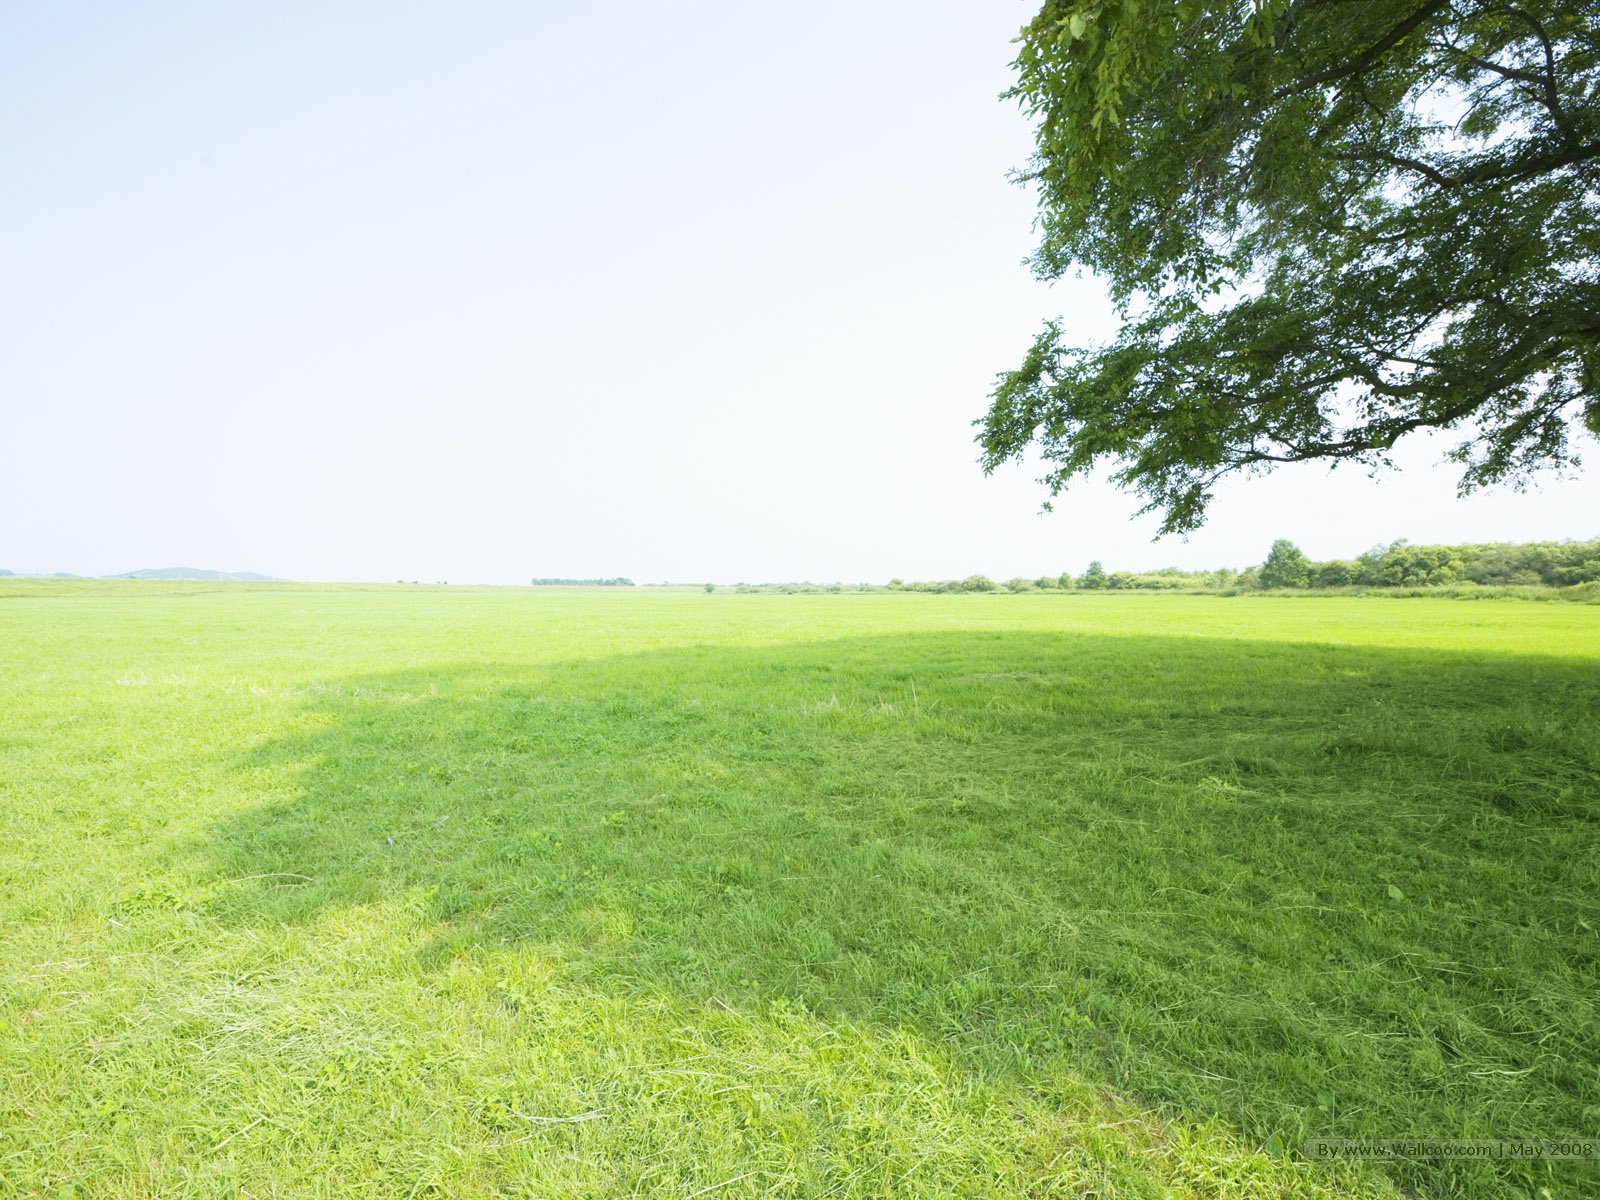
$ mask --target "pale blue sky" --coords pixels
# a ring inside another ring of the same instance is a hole
[[[1008,84],[1009,40],[1031,9],[1009,0],[569,5],[530,3],[85,3],[12,0],[0,21],[0,568],[98,573],[174,565],[256,570],[296,578],[517,582],[535,576],[629,575],[638,580],[867,580],[1054,573],[1100,558],[1112,567],[1248,564],[1284,535],[1318,556],[1351,555],[1377,542],[1575,537],[1600,534],[1600,475],[1459,501],[1439,443],[1406,447],[1407,472],[1374,482],[1357,470],[1308,467],[1226,487],[1201,534],[1152,544],[1153,522],[1107,486],[1082,486],[1043,516],[1033,471],[980,475],[971,431],[996,373],[1015,363],[1046,316],[1104,338],[1115,325],[1094,284],[1039,285],[1019,263],[1031,246],[1031,200],[1003,178],[1028,152],[1026,122],[996,95]]]

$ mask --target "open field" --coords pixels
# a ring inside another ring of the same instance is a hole
[[[1600,1136],[1600,608],[1514,602],[1055,595],[763,595],[14,581],[0,596],[0,1196],[1080,1197],[1596,1196],[1600,1167],[1577,1163],[1331,1164],[1302,1156],[1306,1136]]]

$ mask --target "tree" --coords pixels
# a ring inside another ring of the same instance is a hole
[[[1047,281],[1085,268],[1103,277],[1126,322],[1109,346],[1077,347],[1063,323],[1048,324],[1017,369],[1001,376],[979,435],[986,472],[1038,446],[1051,496],[1102,462],[1118,464],[1113,478],[1162,514],[1162,533],[1197,528],[1217,479],[1308,459],[1383,464],[1395,442],[1414,430],[1454,430],[1463,491],[1573,463],[1582,428],[1600,430],[1600,0],[1185,0],[1152,6],[1135,0],[1049,0],[1020,36],[1013,95],[1036,120],[1036,153],[1018,177],[1038,190],[1041,242],[1031,265]]]
[[[1278,539],[1273,542],[1268,555],[1259,572],[1260,586],[1267,588],[1304,588],[1310,584],[1310,562],[1296,544],[1286,539]]]
[[[1340,587],[1347,586],[1355,582],[1357,577],[1357,564],[1344,560],[1331,560],[1326,562],[1311,564],[1309,576],[1310,585],[1318,587]]]
[[[949,584],[949,590],[957,592],[989,592],[998,591],[1000,586],[986,576],[979,574],[975,574]]]
[[[1097,589],[1106,588],[1108,581],[1108,577],[1100,560],[1093,560],[1078,581],[1078,587],[1086,589]]]

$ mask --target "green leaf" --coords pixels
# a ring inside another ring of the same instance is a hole
[[[1149,311],[1107,347],[1060,345],[1072,366],[1031,390],[1028,422],[1008,421],[1005,405],[985,427],[985,447],[1015,459],[1042,450],[1053,492],[1102,465],[1162,516],[1161,533],[1187,533],[1200,525],[1217,479],[1314,459],[1379,465],[1399,437],[1441,428],[1454,436],[1463,489],[1530,480],[1540,468],[1571,465],[1587,434],[1600,432],[1600,365],[1593,314],[1600,311],[1600,198],[1550,106],[1560,107],[1571,130],[1600,128],[1600,66],[1589,53],[1558,54],[1547,88],[1506,88],[1494,55],[1536,43],[1522,22],[1487,16],[1493,7],[1392,2],[1354,12],[1338,0],[1177,0],[1167,5],[1118,0],[1065,0],[1047,5],[1026,29],[1013,98],[1037,125],[1026,181],[1037,185],[1042,242],[1032,266],[1045,280],[1093,271],[1125,312]],[[1529,20],[1574,30],[1600,0],[1530,0]],[[1430,97],[1446,84],[1464,108],[1444,150]],[[1171,420],[1194,395],[1207,401],[1206,438]],[[1242,334],[1261,346],[1261,362],[1230,354]],[[1484,304],[1491,293],[1517,303]]]

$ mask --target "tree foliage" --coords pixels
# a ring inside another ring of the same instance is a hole
[[[1017,369],[1001,377],[980,435],[986,471],[1036,446],[1048,464],[1051,494],[1106,460],[1172,532],[1196,528],[1219,477],[1310,459],[1382,464],[1397,441],[1415,430],[1454,430],[1463,490],[1574,462],[1581,425],[1600,430],[1600,0],[1050,0],[1020,35],[1013,94],[1036,119],[1036,154],[1020,176],[1038,189],[1041,241],[1032,265],[1045,280],[1086,268],[1105,279],[1126,323],[1111,345],[1078,347],[1062,323],[1048,325]]]
[[[1256,575],[1260,587],[1272,588],[1364,586],[1369,587],[1421,587],[1458,585],[1570,587],[1600,581],[1600,540],[1556,542],[1435,545],[1414,545],[1402,539],[1370,550],[1353,560],[1310,561],[1291,541],[1276,540]]]
[[[1286,539],[1278,539],[1272,545],[1265,561],[1260,568],[1259,579],[1262,586],[1268,588],[1301,587],[1308,586],[1310,577],[1309,562],[1302,550],[1294,543]]]

